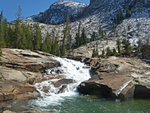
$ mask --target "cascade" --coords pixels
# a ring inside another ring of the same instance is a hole
[[[53,69],[50,69],[46,70],[47,74],[50,76],[56,75],[60,77],[56,77],[56,79],[53,79],[45,81],[40,83],[36,83],[35,85],[38,90],[42,96],[43,97],[33,101],[32,103],[43,107],[43,106],[47,107],[46,106],[54,104],[54,105],[59,104],[63,101],[65,97],[70,96],[72,96],[78,94],[77,90],[77,86],[82,82],[89,79],[91,77],[90,74],[90,67],[85,65],[85,64],[78,61],[71,60],[66,58],[55,57],[51,57],[55,60],[59,61],[61,65],[60,67],[57,67]],[[54,85],[53,83],[57,82],[62,79],[67,79],[74,81],[73,83],[67,84],[66,83],[65,88],[63,92],[62,93],[58,93],[63,86],[62,87],[63,83],[60,87],[54,87]],[[49,87],[49,91],[45,93],[42,89],[43,89],[44,85],[45,86]],[[62,78],[61,77],[62,75]]]

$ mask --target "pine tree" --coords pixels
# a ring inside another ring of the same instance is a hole
[[[120,14],[118,12],[117,17],[117,22],[116,20],[117,24],[119,24],[121,23],[120,17]]]
[[[20,47],[18,48],[24,49],[28,48],[27,47],[26,34],[25,35],[26,30],[25,32],[26,29],[24,23],[23,25],[22,23],[20,32],[21,38],[19,44],[21,45],[17,45]]]
[[[75,47],[79,47],[80,45],[80,29],[81,23],[79,23],[78,28],[78,32],[76,33],[75,40]]]
[[[80,39],[81,44],[79,45],[83,45],[87,43],[88,41],[85,31],[85,29],[83,27]]]
[[[41,30],[39,26],[39,24],[35,24],[35,30],[34,43],[34,49],[36,50],[40,50],[41,48],[42,38],[41,34]]]
[[[66,44],[66,40],[68,40],[70,35],[70,24],[69,26],[70,22],[69,16],[67,16],[66,24],[64,30],[63,29],[64,34],[63,41],[65,42],[62,42]]]
[[[76,42],[75,43],[75,47],[79,47],[80,45],[80,37],[78,33],[77,33],[75,37]]]
[[[96,57],[96,52],[95,47],[92,52],[92,57]]]
[[[7,45],[7,47],[14,48],[15,46],[16,41],[15,43],[16,39],[15,35],[16,37],[15,32],[15,28],[10,26],[8,28],[8,39],[6,39]]]
[[[15,39],[13,40],[14,42],[14,47],[16,48],[20,48],[21,44],[21,40],[22,36],[21,37],[22,33],[21,35],[21,28],[22,30],[21,25],[21,12],[22,10],[20,6],[18,8],[17,19],[15,23],[15,34],[14,32],[15,37],[14,35]]]
[[[121,51],[120,53],[121,47],[121,43],[120,39],[117,39],[117,43],[116,41],[117,45],[118,52],[120,55]]]
[[[118,55],[115,48],[114,48],[112,53],[113,53],[114,56],[117,56]]]
[[[120,20],[121,24],[124,19],[124,17],[123,10],[120,10]]]
[[[42,44],[41,50],[48,53],[48,47],[47,49],[46,39]]]
[[[141,39],[139,39],[138,44],[137,50],[139,54],[141,51],[141,49],[143,45],[143,43]]]
[[[131,16],[130,11],[128,6],[126,6],[126,18],[132,17]]]
[[[48,52],[51,53],[52,47],[52,41],[48,32],[47,31],[46,43]]]
[[[4,26],[5,28],[4,23],[3,10],[0,15],[0,48],[3,47],[5,47],[5,40],[4,39],[5,35]]]
[[[8,34],[9,32],[7,19],[5,18],[3,23],[4,35],[4,46],[6,46],[6,42],[8,39]]]
[[[60,48],[61,48],[61,56],[64,56],[66,53],[66,48],[64,43],[63,42]]]
[[[107,47],[107,51],[106,56],[112,56],[113,54],[113,53],[109,47]]]
[[[68,45],[70,50],[72,47],[72,37],[69,33],[69,37],[68,40],[69,44]]]
[[[49,53],[54,54],[55,50],[55,43],[54,45],[55,39],[55,32],[56,31],[52,30],[52,37],[51,48],[51,52]]]
[[[124,54],[129,56],[131,52],[131,48],[129,40],[125,39],[124,38],[122,42],[125,53]]]
[[[33,39],[32,34],[33,31],[32,30],[28,25],[25,30],[26,44],[27,42],[26,47],[28,49],[29,49],[33,50],[33,46],[32,39]]]
[[[102,57],[106,56],[105,55],[105,50],[103,48],[102,53]]]
[[[92,57],[98,57],[98,49],[96,48],[94,48],[92,52]]]
[[[99,34],[100,38],[103,38],[104,36],[104,32],[101,26],[99,28]]]
[[[94,31],[91,37],[90,41],[95,41],[97,37],[96,31],[95,33]]]

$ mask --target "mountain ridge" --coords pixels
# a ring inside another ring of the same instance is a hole
[[[128,34],[131,39],[133,37],[138,39],[141,38],[149,36],[150,34],[149,29],[150,31],[150,23],[149,25],[150,17],[150,0],[90,0],[90,4],[88,5],[83,3],[70,1],[57,2],[51,5],[49,9],[44,12],[43,14],[47,15],[51,15],[53,19],[52,20],[56,20],[55,22],[48,18],[45,16],[45,17],[48,22],[42,20],[42,22],[41,26],[45,26],[46,27],[41,27],[44,35],[45,34],[46,34],[44,30],[50,32],[55,28],[59,38],[63,37],[62,32],[63,28],[65,27],[65,23],[67,15],[66,11],[70,10],[70,7],[73,11],[70,12],[70,14],[73,14],[70,18],[71,22],[70,21],[71,33],[74,41],[75,36],[78,31],[78,27],[81,22],[81,30],[84,28],[86,32],[88,38],[90,38],[93,32],[99,33],[98,32],[99,26],[101,26],[108,36],[113,39],[115,37],[121,38],[122,37],[126,38]],[[114,22],[114,20],[120,12],[121,10],[123,11],[124,19],[122,22],[114,26],[113,20]],[[125,16],[126,10],[126,6],[128,6],[131,14],[131,17],[127,18]],[[57,13],[55,14],[50,12],[56,12],[54,11],[61,8],[61,13]],[[34,21],[31,21],[27,19],[23,20],[27,22],[25,23],[34,23]],[[80,8],[77,6],[80,6],[81,10],[77,11],[74,16],[74,13],[75,9]],[[113,34],[114,30],[117,31],[117,36]],[[37,16],[41,17],[42,13]],[[64,14],[63,18],[60,18],[62,14],[63,16]],[[57,25],[53,25],[56,21]],[[129,26],[132,29],[128,30]],[[60,3],[62,7],[60,7]],[[72,4],[77,3],[74,5]],[[142,24],[144,24],[145,25],[140,25]],[[146,27],[141,27],[144,26]],[[144,33],[143,31],[144,28]],[[141,36],[143,37],[138,37]]]

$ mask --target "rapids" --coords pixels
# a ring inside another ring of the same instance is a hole
[[[52,83],[57,81],[61,79],[54,79],[45,81],[40,83],[36,83],[35,85],[38,90],[42,96],[42,98],[37,99],[39,100],[32,101],[32,104],[34,104],[38,106],[45,107],[49,105],[60,105],[63,100],[68,96],[72,96],[78,94],[78,92],[76,90],[78,85],[82,82],[89,79],[91,77],[90,74],[90,67],[78,61],[71,60],[66,58],[55,57],[51,57],[55,60],[59,61],[61,65],[61,67],[59,67],[52,69],[46,70],[47,74],[57,74],[59,76],[65,76],[66,79],[71,79],[75,81],[75,83],[68,84],[67,87],[63,93],[59,93],[58,95],[58,91],[60,90],[61,86],[57,88],[55,87],[54,86]],[[43,92],[42,90],[43,86],[51,87],[48,93]]]

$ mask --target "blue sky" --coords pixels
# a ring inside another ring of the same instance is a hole
[[[57,0],[0,0],[0,11],[4,10],[3,11],[4,15],[8,20],[9,21],[15,20],[16,19],[17,9],[18,11],[18,6],[20,5],[22,9],[22,17],[24,18],[32,15],[37,14],[40,12],[42,12],[49,8],[50,5],[56,1],[59,1]],[[88,4],[89,2],[89,0],[71,0],[74,1],[78,1],[83,2]]]

